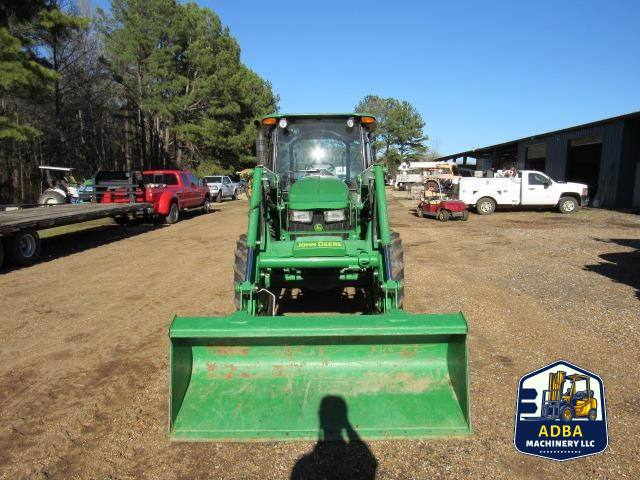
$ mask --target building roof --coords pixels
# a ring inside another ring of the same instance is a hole
[[[482,157],[496,149],[507,147],[517,148],[517,144],[523,141],[531,141],[544,138],[548,136],[555,135],[581,129],[590,128],[635,118],[640,118],[640,111],[625,114],[588,123],[547,132],[531,136],[524,137],[501,143],[483,147],[476,148],[469,150],[436,158],[434,161],[445,161],[449,159],[453,159],[463,157]]]

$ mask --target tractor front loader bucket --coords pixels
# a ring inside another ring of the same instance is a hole
[[[416,438],[470,434],[466,335],[468,327],[462,314],[433,315],[409,314],[398,311],[379,315],[255,317],[239,311],[227,317],[175,317],[170,330],[170,437],[175,440],[196,440],[235,441],[319,439],[319,408],[325,398],[341,397],[347,406],[349,423],[362,439]]]

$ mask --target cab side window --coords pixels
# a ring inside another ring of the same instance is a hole
[[[229,177],[224,176],[226,177],[223,177],[223,183],[226,185],[230,184],[231,182],[229,178]]]
[[[542,175],[541,175],[537,173],[529,173],[528,176],[528,183],[531,185],[548,185],[549,183],[548,179]]]

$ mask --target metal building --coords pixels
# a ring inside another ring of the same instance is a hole
[[[640,111],[590,123],[463,152],[438,158],[438,161],[455,160],[458,165],[480,170],[503,169],[516,165],[518,169],[531,169],[543,171],[557,181],[574,181],[588,184],[593,207],[640,207]]]

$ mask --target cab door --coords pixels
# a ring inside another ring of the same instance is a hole
[[[231,181],[229,177],[225,175],[222,179],[223,196],[228,197],[232,196],[233,192],[233,186]]]
[[[554,189],[552,187],[553,183],[550,178],[538,172],[525,172],[522,179],[521,204],[524,205],[555,205],[557,199],[554,198]]]
[[[190,174],[186,172],[182,172],[181,177],[183,184],[183,203],[184,207],[189,208],[194,207],[194,196],[195,194]]]

